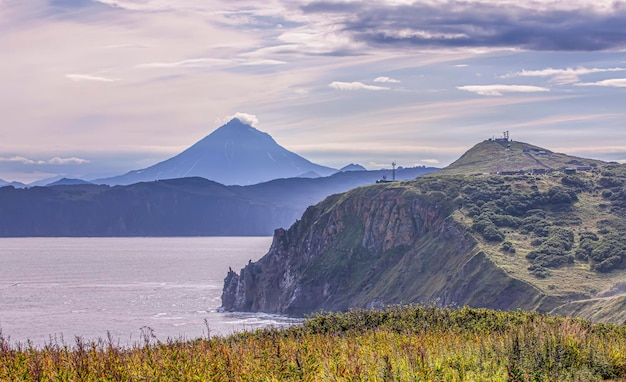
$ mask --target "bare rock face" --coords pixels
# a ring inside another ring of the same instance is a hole
[[[355,307],[372,307],[396,303],[424,303],[433,302],[504,309],[516,308],[541,309],[542,304],[550,304],[542,293],[532,286],[510,277],[492,263],[478,247],[476,241],[466,227],[454,221],[450,215],[453,210],[450,200],[422,192],[412,187],[410,183],[392,183],[358,188],[344,194],[331,196],[318,205],[309,207],[300,220],[287,230],[279,229],[275,231],[273,242],[267,254],[256,263],[250,263],[237,274],[231,270],[226,277],[222,297],[223,310],[232,311],[244,311],[277,313],[298,316],[318,311],[332,311],[345,310]]]

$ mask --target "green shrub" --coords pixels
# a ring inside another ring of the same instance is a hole
[[[564,265],[573,263],[575,257],[569,252],[572,250],[574,243],[574,233],[570,230],[556,227],[552,229],[549,235],[542,243],[537,250],[531,251],[526,256],[533,266],[548,268],[556,268]]]
[[[482,234],[485,239],[489,241],[500,242],[504,240],[505,236],[494,224],[486,226]]]
[[[551,187],[544,196],[544,202],[548,204],[554,205],[563,204],[570,204],[578,200],[578,199],[574,192],[559,186]]]
[[[615,269],[620,265],[622,261],[622,257],[615,255],[617,256],[612,256],[606,259],[599,263],[592,265],[592,269],[597,270],[595,271],[606,273],[604,272],[609,272]]]
[[[597,184],[603,188],[607,188],[620,187],[623,185],[622,181],[616,178],[611,176],[607,177],[608,176],[602,176],[597,182]]]
[[[493,214],[490,218],[491,220],[496,226],[501,227],[507,227],[516,228],[520,226],[521,221],[522,220],[518,218],[510,215],[497,214]]]
[[[528,267],[528,269],[531,274],[538,278],[547,278],[551,276],[552,272],[544,267],[539,265],[532,265]]]
[[[517,252],[516,251],[511,242],[507,241],[503,242],[501,247],[501,251],[506,252],[513,254]]]
[[[468,211],[467,215],[471,217],[474,217],[480,215],[481,211],[480,207],[474,204],[470,205]]]
[[[561,183],[566,186],[572,187],[580,189],[585,189],[588,187],[586,182],[584,180],[577,176],[573,175],[566,175],[568,176],[564,176],[561,180]]]
[[[613,193],[611,190],[603,190],[602,195],[602,197],[606,199],[610,199],[612,197]]]
[[[591,250],[588,257],[593,261],[592,269],[602,272],[608,272],[622,267],[623,260],[626,255],[626,245],[623,238],[615,234],[606,237],[599,241]]]
[[[520,227],[520,232],[526,234],[533,233],[537,236],[541,237],[545,237],[549,235],[551,231],[551,223],[546,220],[539,215],[532,215],[521,220],[519,227]]]
[[[577,248],[575,252],[575,257],[576,259],[581,261],[585,261],[585,262],[589,260],[589,253],[585,250],[581,248]]]
[[[588,261],[590,257],[592,252],[596,246],[599,240],[598,236],[594,233],[589,231],[585,231],[579,234],[579,242],[578,247],[575,252],[576,259],[584,261]]]

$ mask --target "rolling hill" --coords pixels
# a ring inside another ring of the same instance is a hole
[[[288,230],[277,230],[269,252],[256,263],[249,264],[238,273],[232,271],[226,276],[222,300],[224,309],[303,315],[318,311],[341,311],[356,307],[375,307],[399,303],[426,303],[435,301],[441,305],[463,305],[510,310],[518,308],[586,317],[596,321],[623,322],[626,318],[623,307],[626,300],[626,239],[622,234],[626,229],[626,166],[560,154],[525,143],[484,141],[472,148],[449,167],[414,180],[364,186],[328,198],[311,208]]]
[[[487,140],[477,144],[465,153],[461,157],[439,172],[440,175],[467,175],[509,173],[541,173],[554,170],[569,168],[585,167],[589,166],[596,167],[607,163],[597,160],[577,157],[555,152],[523,142],[495,140]]]

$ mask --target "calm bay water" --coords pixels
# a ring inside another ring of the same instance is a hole
[[[142,333],[152,333],[159,340],[184,338],[191,339],[207,335],[207,322],[211,335],[219,335],[271,325],[289,325],[295,321],[284,317],[260,314],[224,313],[218,311],[223,283],[229,267],[237,271],[251,260],[255,261],[268,251],[272,237],[195,237],[191,238],[0,238],[0,328],[4,337],[9,337],[11,343],[31,341],[39,347],[55,339],[73,345],[77,335],[88,341],[106,338],[108,331],[118,344],[125,346],[143,342]]]

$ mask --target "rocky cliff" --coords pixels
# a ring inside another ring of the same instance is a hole
[[[596,321],[626,322],[626,219],[626,166],[557,154],[525,143],[485,141],[473,147],[450,167],[408,182],[383,183],[354,189],[344,194],[335,195],[312,207],[288,230],[277,230],[269,253],[256,263],[251,263],[238,274],[232,271],[226,277],[222,304],[225,310],[256,311],[300,315],[322,310],[346,310],[352,307],[372,307],[397,303],[432,303],[503,309],[528,309],[582,317]]]
[[[273,242],[267,254],[256,263],[250,263],[237,274],[231,270],[226,277],[222,299],[223,309],[230,311],[258,311],[298,316],[321,310],[331,311],[346,310],[352,307],[373,307],[396,303],[436,302],[447,305],[453,304],[506,309],[518,308],[548,310],[557,303],[557,299],[549,297],[531,284],[512,277],[496,265],[485,253],[470,229],[452,215],[457,209],[454,200],[444,193],[423,188],[414,182],[397,182],[358,188],[344,194],[331,196],[321,203],[308,209],[300,220],[287,230],[279,229],[275,231]]]

